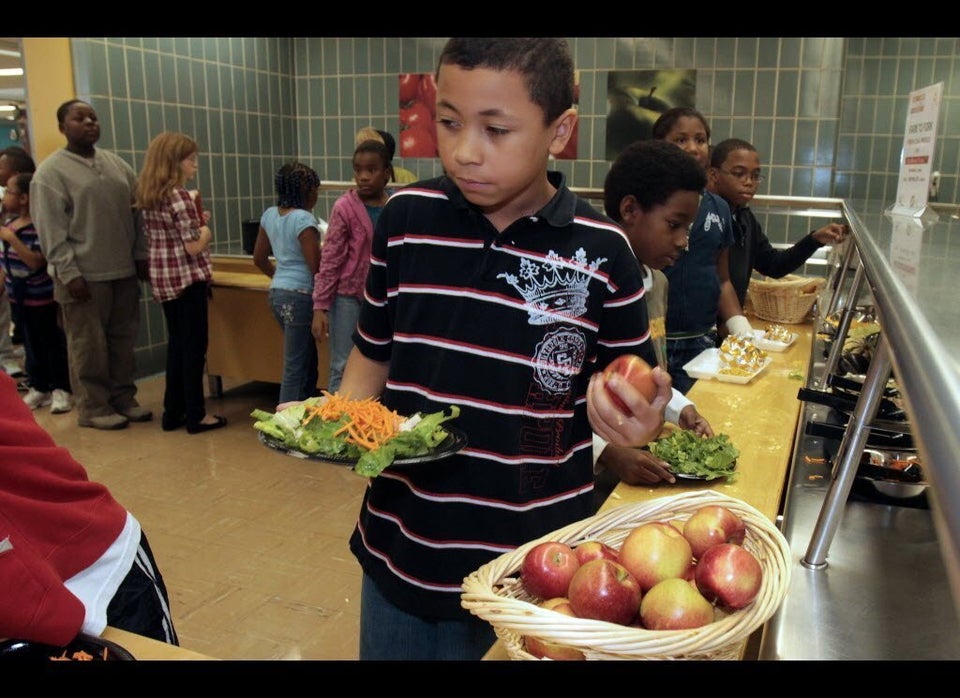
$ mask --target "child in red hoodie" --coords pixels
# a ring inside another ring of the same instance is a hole
[[[18,393],[15,381],[0,373],[0,590],[0,638],[13,638],[57,645],[67,645],[80,631],[99,636],[108,625],[176,645],[178,641],[172,621],[166,587],[138,520],[115,500],[104,485],[90,481],[84,468],[40,427]]]

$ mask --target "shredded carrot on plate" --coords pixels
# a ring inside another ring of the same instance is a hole
[[[345,433],[345,440],[369,451],[379,448],[397,434],[404,419],[394,411],[388,409],[375,398],[356,400],[322,391],[326,399],[315,405],[307,406],[303,421],[304,425],[316,418],[326,421],[336,422],[347,416],[347,421],[335,434]]]

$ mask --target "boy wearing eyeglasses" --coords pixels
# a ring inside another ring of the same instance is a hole
[[[847,227],[839,223],[832,223],[812,232],[787,249],[776,249],[770,242],[749,207],[763,177],[758,152],[752,144],[742,139],[732,138],[717,143],[712,149],[708,171],[708,190],[721,196],[728,203],[733,216],[734,245],[729,248],[728,258],[730,279],[735,289],[739,302],[743,305],[753,269],[771,278],[781,278],[796,270],[823,245],[841,243],[847,234]]]

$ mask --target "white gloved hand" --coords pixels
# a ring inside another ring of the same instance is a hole
[[[738,336],[747,335],[752,335],[753,329],[748,319],[742,315],[737,315],[728,319],[725,324],[730,335]]]

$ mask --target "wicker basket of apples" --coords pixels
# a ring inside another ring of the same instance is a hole
[[[521,546],[484,565],[463,579],[462,606],[491,624],[512,659],[741,659],[747,638],[773,616],[784,599],[790,582],[791,552],[785,537],[761,512],[742,501],[708,489],[620,506],[570,525]]]

